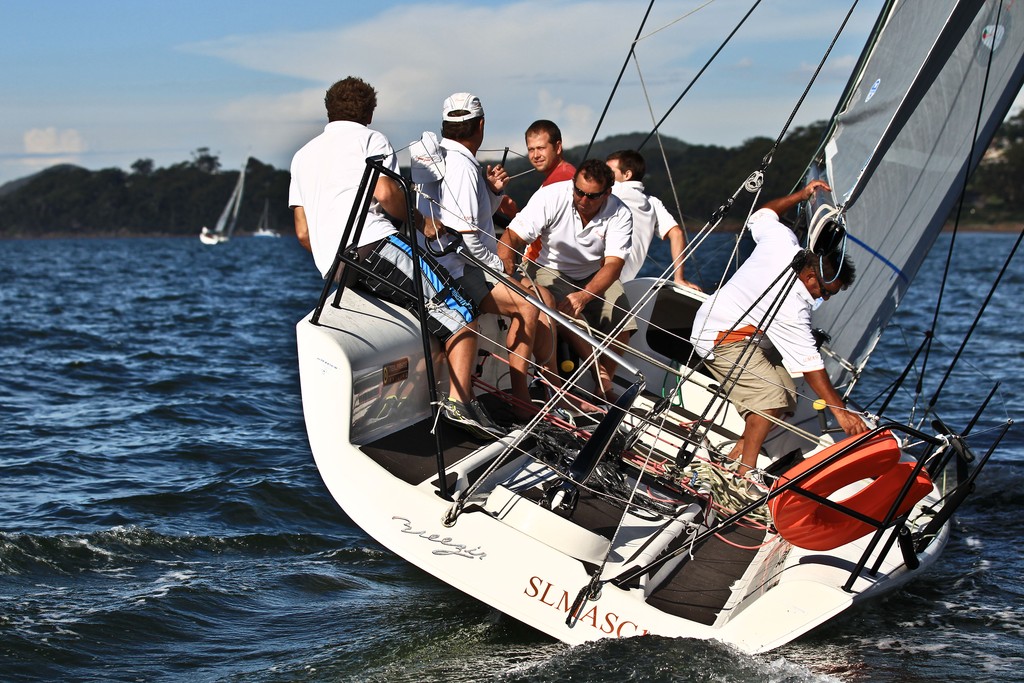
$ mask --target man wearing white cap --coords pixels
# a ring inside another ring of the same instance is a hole
[[[503,271],[503,263],[497,256],[493,216],[501,203],[509,175],[501,165],[483,167],[476,158],[484,136],[484,112],[478,96],[462,92],[449,96],[442,105],[442,138],[439,144],[427,133],[412,153],[413,179],[420,187],[419,209],[424,215],[436,218],[450,230],[460,233],[466,251],[479,261],[499,272]],[[459,254],[449,254],[438,258],[480,310],[507,316],[511,319],[507,337],[512,394],[522,402],[512,410],[519,419],[531,417],[527,372],[538,314],[535,308],[474,262]],[[450,397],[444,404],[445,414],[464,412],[466,407]],[[489,419],[483,407],[474,399],[467,408],[483,420]],[[470,393],[467,385],[462,394]]]

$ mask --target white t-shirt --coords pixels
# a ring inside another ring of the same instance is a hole
[[[778,220],[778,216],[771,209],[760,209],[749,218],[748,225],[756,244],[752,254],[718,292],[708,297],[695,316],[691,342],[702,357],[713,357],[711,352],[719,333],[750,325],[763,330],[766,336],[761,345],[775,346],[782,357],[784,366],[791,372],[801,373],[822,369],[824,364],[811,332],[811,310],[814,300],[802,281],[797,279],[783,301],[774,319],[762,324],[767,311],[772,308],[790,279],[790,263],[801,248],[794,233]]]
[[[644,185],[638,181],[615,182],[611,192],[632,210],[633,226],[632,248],[620,275],[620,282],[628,282],[636,277],[644,262],[655,234],[661,239],[665,239],[670,229],[678,224],[659,199],[645,194]]]
[[[492,192],[486,182],[481,165],[470,151],[463,144],[443,137],[440,143],[445,169],[443,179],[420,184],[422,194],[418,200],[418,208],[424,216],[439,218],[446,227],[459,232],[462,236],[466,251],[496,270],[503,271],[503,264],[497,256],[493,215],[500,203],[502,196]],[[455,278],[462,277],[466,261],[462,255],[450,254],[437,259]],[[448,238],[442,238],[441,245],[448,245]],[[420,242],[424,241],[423,235],[419,235]]]
[[[511,230],[528,245],[540,236],[542,247],[536,261],[540,266],[554,269],[573,279],[584,280],[599,271],[604,257],[628,258],[632,245],[632,212],[615,195],[609,195],[602,209],[584,227],[573,203],[573,179],[541,187],[512,221],[507,229]]]
[[[289,206],[303,206],[308,226],[311,248],[315,263],[324,277],[332,265],[353,206],[366,166],[366,158],[385,154],[384,166],[396,172],[398,168],[397,158],[388,140],[383,134],[352,121],[335,121],[327,124],[323,133],[314,138],[295,153],[291,165],[291,181],[289,191]],[[376,200],[372,200],[358,246],[374,242],[396,232]]]

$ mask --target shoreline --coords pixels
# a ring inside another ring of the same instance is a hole
[[[0,241],[42,240],[55,239],[122,239],[165,238],[198,239],[198,232],[194,234],[187,234],[179,232],[121,232],[117,231],[109,232],[100,231],[83,233],[71,232],[49,231],[44,233],[31,235],[18,234],[10,235],[0,235]],[[234,234],[231,239],[240,239],[254,237],[256,233],[248,232]],[[294,234],[281,233],[280,237],[290,237],[294,238]]]

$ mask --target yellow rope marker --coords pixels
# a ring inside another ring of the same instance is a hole
[[[824,399],[818,398],[813,403],[813,408],[817,411],[822,411],[826,408],[827,404]]]

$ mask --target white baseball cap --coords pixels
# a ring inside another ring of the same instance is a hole
[[[484,116],[484,112],[482,106],[478,97],[470,93],[460,92],[452,95],[445,100],[442,106],[442,120],[449,122],[460,122],[475,118]],[[467,113],[454,114],[451,112],[465,112]]]

